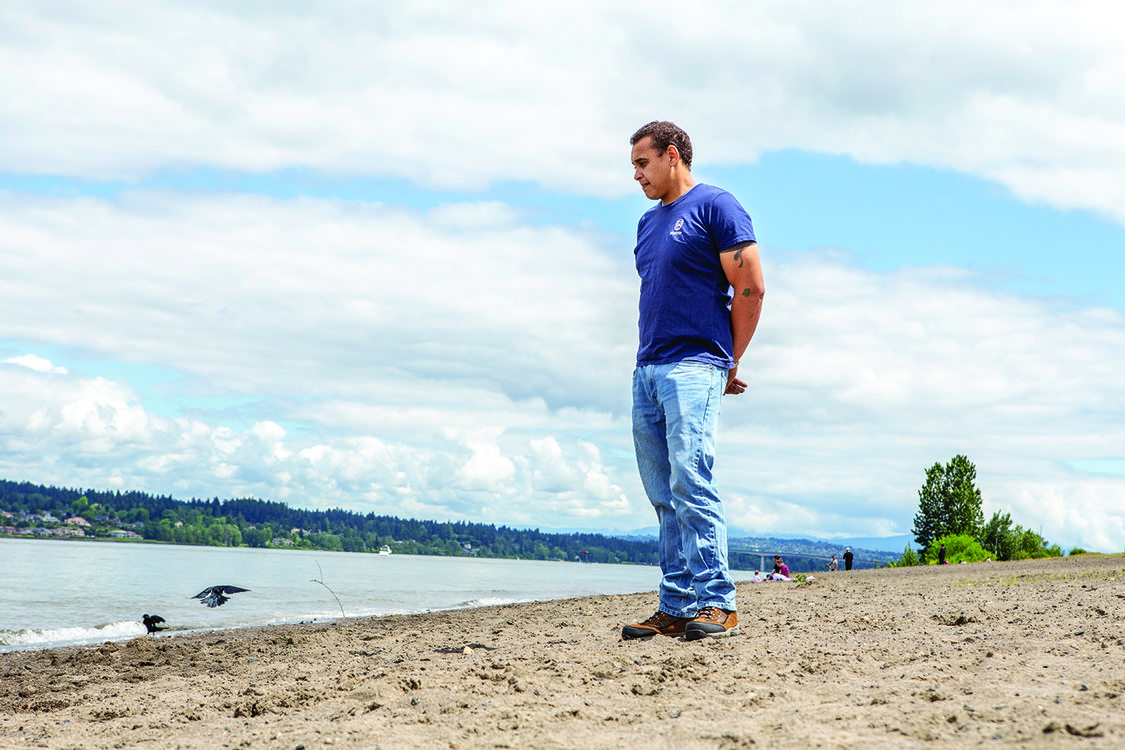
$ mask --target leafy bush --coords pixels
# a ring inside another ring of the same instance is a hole
[[[923,559],[926,564],[937,564],[939,547],[944,544],[946,548],[946,561],[950,564],[956,564],[962,562],[981,562],[991,557],[991,553],[984,549],[976,539],[969,535],[961,534],[959,535],[947,535],[933,541],[926,549],[923,555]]]
[[[988,549],[995,551],[997,560],[1017,560],[1021,559],[1064,556],[1062,550],[1058,545],[1051,545],[1037,533],[1018,524],[1013,524],[1009,514],[997,511],[982,529],[981,542]],[[1079,554],[1085,552],[1080,550]]]
[[[1069,553],[1069,556],[1084,555],[1089,553],[1086,550],[1078,547],[1074,547]]]

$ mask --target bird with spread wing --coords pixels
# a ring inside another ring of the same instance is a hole
[[[229,600],[229,594],[250,591],[247,589],[230,585],[218,585],[214,586],[210,586],[191,598],[201,599],[202,604],[212,608],[220,606]]]

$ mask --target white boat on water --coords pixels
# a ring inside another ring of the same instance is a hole
[[[383,544],[380,548],[378,554],[381,555],[388,555],[392,554],[391,548],[387,545]]]

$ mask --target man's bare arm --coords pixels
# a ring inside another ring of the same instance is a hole
[[[754,335],[760,318],[765,292],[764,278],[757,243],[751,242],[736,246],[721,253],[720,258],[724,272],[733,289],[733,298],[731,306],[731,325],[733,344],[733,354],[736,364],[729,372],[726,393],[736,395],[745,391],[746,383],[737,377],[738,363]]]

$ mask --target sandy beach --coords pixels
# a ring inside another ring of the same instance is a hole
[[[352,619],[331,623],[268,627],[177,637],[146,637],[98,646],[0,654],[0,745],[6,747],[89,748],[624,748],[739,748],[760,747],[889,748],[991,746],[1109,748],[1125,746],[1125,561],[1120,557],[1087,556],[1055,560],[825,573],[811,582],[739,584],[741,636],[694,642],[662,637],[644,641],[621,641],[620,626],[651,614],[654,594],[586,598],[416,616]]]

